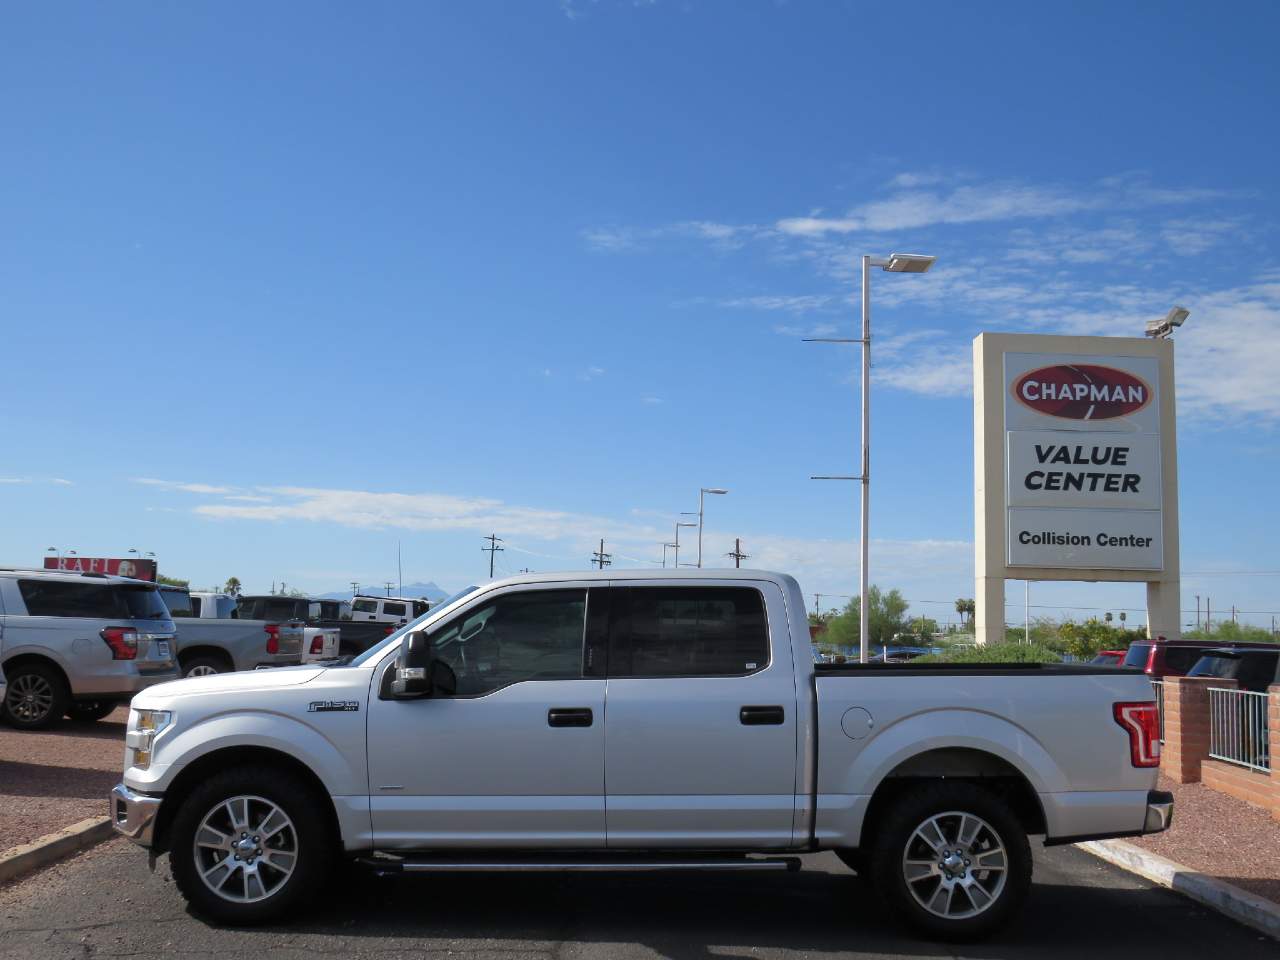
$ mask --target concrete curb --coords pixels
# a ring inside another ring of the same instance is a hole
[[[41,837],[32,843],[13,847],[0,853],[0,882],[4,882],[101,842],[111,837],[113,833],[110,818],[98,817],[83,820],[59,831]]]
[[[1192,899],[1276,939],[1280,939],[1280,905],[1228,883],[1195,871],[1188,867],[1121,840],[1079,842],[1077,847],[1115,865]]]

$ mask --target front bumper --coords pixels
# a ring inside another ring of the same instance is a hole
[[[1172,825],[1174,798],[1172,792],[1152,790],[1148,792],[1148,799],[1143,831],[1144,834],[1161,832],[1168,829]]]
[[[151,847],[155,822],[162,800],[160,798],[134,792],[122,783],[115,786],[110,793],[110,815],[113,828],[119,833],[144,847]]]

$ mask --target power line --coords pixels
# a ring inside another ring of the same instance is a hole
[[[501,538],[497,538],[495,534],[492,534],[487,537],[482,538],[490,542],[490,546],[482,548],[482,552],[489,552],[489,576],[491,580],[494,575],[494,561],[496,552],[502,552],[505,548],[497,546],[498,543],[504,542]]]
[[[612,564],[611,555],[604,552],[604,541],[602,537],[599,543],[599,550],[593,553],[593,561],[601,570],[605,567]]]

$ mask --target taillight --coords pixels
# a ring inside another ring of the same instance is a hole
[[[324,636],[321,634],[317,634],[313,639],[310,648],[310,654],[315,655],[323,653]]]
[[[1159,765],[1161,752],[1158,709],[1154,701],[1114,703],[1113,708],[1113,715],[1116,722],[1128,732],[1130,741],[1131,762],[1134,767],[1155,767]]]
[[[100,631],[100,635],[110,649],[114,660],[132,660],[136,658],[137,654],[138,633],[134,628],[116,627],[107,627]]]
[[[395,628],[394,625],[388,624],[385,628],[384,632],[384,636],[389,636],[393,633]]]
[[[1154,643],[1150,646],[1146,665],[1144,669],[1145,673],[1150,675],[1154,675],[1156,667],[1157,654],[1159,649],[1161,649]]]
[[[274,655],[279,653],[279,625],[275,624],[266,624],[264,629],[268,636],[266,647],[266,654]]]

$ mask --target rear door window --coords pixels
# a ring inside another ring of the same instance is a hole
[[[358,613],[364,613],[368,614],[377,612],[377,602],[373,600],[363,599],[357,599],[352,604],[352,611]]]
[[[1192,647],[1166,647],[1164,652],[1165,672],[1176,674],[1184,673],[1192,668],[1204,653],[1204,648]]]
[[[154,587],[124,587],[118,584],[70,581],[19,580],[19,589],[30,616],[72,617],[102,619],[170,619],[169,611]]]
[[[1150,649],[1150,644],[1145,644],[1135,643],[1130,645],[1123,661],[1123,665],[1127,667],[1136,667],[1141,669],[1145,669],[1149,657]]]
[[[769,663],[768,635],[762,594],[754,588],[724,587],[640,587],[614,590],[608,672],[611,677],[677,677],[744,676],[764,669]]]
[[[405,603],[389,602],[384,602],[383,609],[384,614],[393,616],[402,617],[406,615],[407,609]]]

